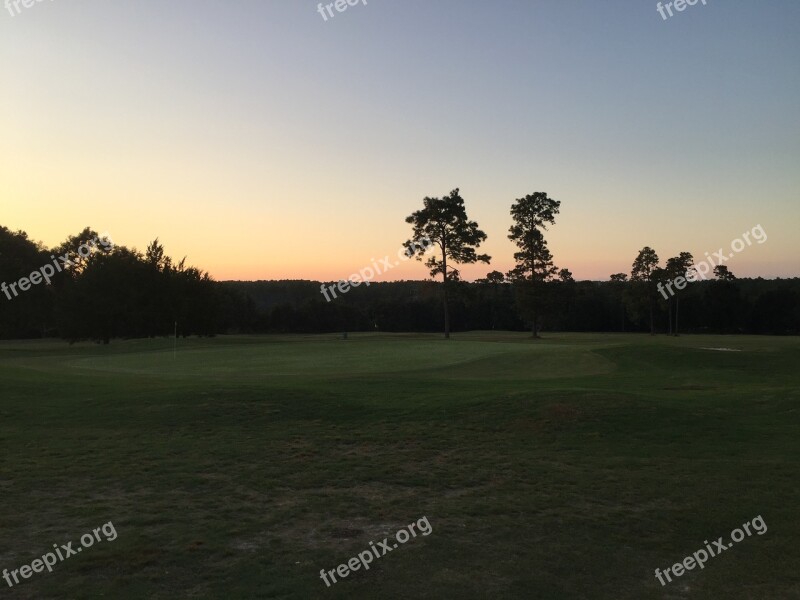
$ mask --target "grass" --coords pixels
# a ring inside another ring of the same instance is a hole
[[[546,598],[800,598],[798,500],[800,342],[797,338],[551,334],[539,342],[520,334],[470,333],[448,341],[426,335],[354,335],[346,342],[331,336],[230,337],[180,341],[176,359],[169,340],[117,342],[108,347],[47,342],[0,343],[0,569],[13,569],[112,520],[119,538],[98,544],[11,589],[0,579],[4,597],[15,598]],[[327,589],[318,576],[425,515],[434,529]],[[662,588],[653,574],[761,514],[768,533],[750,537]],[[702,349],[732,347],[741,353]]]

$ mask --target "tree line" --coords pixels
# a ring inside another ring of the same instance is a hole
[[[703,333],[800,334],[800,279],[738,279],[724,266],[716,268],[714,280],[694,282],[667,298],[658,293],[658,285],[690,271],[692,256],[687,251],[661,265],[655,251],[646,246],[634,259],[630,273],[615,273],[606,281],[575,281],[568,269],[556,267],[544,236],[548,226],[554,225],[561,203],[538,191],[513,202],[508,238],[516,244],[515,266],[505,274],[494,270],[475,282],[462,281],[459,266],[492,260],[478,251],[487,235],[468,217],[458,189],[441,198],[424,198],[423,207],[406,218],[412,234],[405,244],[408,254],[426,262],[431,280],[376,283],[356,289],[328,304],[319,295],[320,282],[298,281],[217,282],[201,270],[170,258],[157,238],[143,252],[120,245],[94,244],[88,252],[86,242],[100,237],[89,227],[51,249],[30,239],[27,233],[0,226],[0,284],[25,281],[44,265],[58,264],[59,271],[38,285],[25,285],[0,295],[0,339],[59,337],[69,341],[92,340],[109,344],[110,339],[238,333],[321,333],[357,331],[418,332],[485,330],[529,331],[534,338],[546,331]],[[62,267],[54,258],[68,255],[76,257]],[[419,253],[433,241],[432,251]]]
[[[14,282],[24,282],[0,296],[0,338],[15,339],[42,337],[60,337],[70,341],[95,340],[107,343],[113,338],[128,338],[162,336],[174,331],[176,321],[184,335],[212,335],[218,331],[220,311],[219,285],[204,272],[171,259],[156,238],[143,253],[123,246],[95,244],[88,253],[80,249],[99,235],[88,227],[52,249],[33,241],[22,231],[13,232],[0,225],[0,280],[7,290]],[[58,263],[59,270],[49,278],[49,283],[27,285],[42,267]],[[67,262],[59,261],[62,256],[71,258]]]
[[[234,302],[225,311],[225,325],[220,330],[229,333],[301,333],[388,332],[443,332],[442,282],[424,281],[374,282],[368,287],[362,286],[330,303],[321,300],[318,281],[286,281],[223,282],[219,285],[228,291],[225,302]],[[800,279],[760,279],[713,280],[694,283],[680,299],[681,333],[699,333],[788,335],[800,333]],[[630,281],[563,281],[556,279],[542,287],[548,295],[540,301],[538,333],[557,331],[584,332],[651,332],[649,307],[637,293],[632,293]],[[451,332],[486,330],[531,332],[532,326],[519,309],[516,292],[512,283],[484,278],[475,282],[453,281],[450,285],[449,296]],[[653,314],[656,333],[669,334],[667,301],[656,302]]]
[[[510,210],[511,222],[508,237],[518,249],[513,255],[515,266],[506,273],[492,271],[476,283],[487,286],[508,285],[514,306],[507,303],[503,310],[515,312],[519,320],[529,327],[533,338],[538,338],[541,327],[565,330],[614,331],[605,318],[587,319],[587,315],[597,314],[600,306],[609,306],[608,297],[615,298],[621,309],[620,327],[637,330],[647,323],[653,336],[666,311],[666,333],[677,336],[681,326],[695,331],[774,333],[797,333],[800,305],[796,280],[787,288],[771,289],[761,286],[765,293],[747,305],[733,274],[723,264],[714,268],[715,282],[698,282],[692,254],[687,251],[668,259],[662,268],[656,250],[644,246],[633,261],[630,274],[618,273],[610,275],[608,285],[599,287],[591,283],[576,284],[569,269],[556,267],[545,237],[548,226],[554,225],[562,203],[551,198],[544,192],[534,192],[514,201]],[[467,215],[464,201],[457,187],[449,195],[439,198],[424,197],[423,207],[405,219],[412,227],[412,238],[405,243],[411,254],[416,252],[419,260],[424,258],[417,249],[421,240],[432,240],[437,251],[425,260],[432,278],[441,277],[445,338],[450,336],[450,300],[453,286],[460,282],[458,264],[489,263],[492,258],[477,251],[488,236]],[[703,315],[697,304],[713,308],[718,313]],[[585,302],[588,297],[594,297],[597,303]],[[763,314],[761,310],[778,311],[773,314]]]

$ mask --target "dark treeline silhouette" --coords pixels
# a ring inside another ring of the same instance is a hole
[[[320,282],[306,281],[221,282],[228,304],[223,312],[227,315],[226,332],[257,333],[324,333],[349,331],[440,332],[442,327],[441,302],[441,282],[415,281],[376,283],[355,289],[329,303],[320,298]],[[696,282],[686,288],[681,297],[681,333],[759,334],[783,335],[800,333],[800,278],[768,280],[759,278],[730,281],[710,280]],[[553,280],[542,285],[543,299],[540,303],[539,331],[606,332],[650,332],[650,308],[642,305],[629,282]],[[487,278],[474,283],[459,281],[449,283],[450,331],[491,330],[530,331],[532,323],[521,316],[514,284],[497,282]],[[657,332],[669,333],[669,302],[660,299],[654,306],[654,325]]]
[[[144,254],[109,242],[96,243],[102,237],[88,227],[55,248],[48,249],[30,240],[25,232],[12,232],[0,226],[0,337],[7,339],[56,336],[72,341],[89,339],[107,343],[114,337],[127,338],[161,336],[173,332],[177,321],[181,335],[211,335],[219,331],[222,295],[218,286],[205,273],[169,258],[158,240],[151,243]]]
[[[0,227],[0,339],[59,337],[70,341],[91,340],[108,343],[112,338],[134,338],[173,335],[176,322],[179,336],[235,333],[318,333],[374,331],[397,332],[441,332],[443,281],[404,281],[361,285],[327,303],[320,292],[320,281],[215,282],[204,272],[171,259],[157,239],[143,253],[118,245],[94,244],[88,251],[87,241],[103,239],[89,227],[51,250],[30,240],[26,234]],[[522,232],[531,262],[545,277],[538,277],[519,256],[520,276],[513,278],[494,270],[473,284],[451,275],[447,281],[447,306],[450,331],[487,330],[533,331],[646,332],[674,333],[677,329],[678,298],[665,299],[653,291],[659,277],[641,274],[641,259],[634,264],[635,278],[631,281],[621,272],[605,282],[575,281],[565,268],[554,274],[546,247],[536,232]],[[693,282],[679,296],[680,332],[692,333],[800,334],[800,279],[737,279],[725,268],[716,270],[716,279]],[[50,283],[19,284],[47,265],[54,265]],[[528,197],[531,206],[547,197]],[[639,254],[653,264],[648,252]],[[63,264],[62,256],[70,257],[70,264]],[[658,275],[657,266],[648,270]]]

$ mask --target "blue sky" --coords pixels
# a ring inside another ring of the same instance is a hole
[[[663,21],[653,1],[367,1],[324,22],[313,1],[217,2],[198,0],[115,2],[54,0],[0,16],[0,83],[1,223],[53,244],[89,224],[139,248],[158,235],[169,250],[221,278],[340,278],[370,263],[371,257],[393,254],[409,233],[403,218],[418,208],[425,195],[443,195],[460,186],[470,214],[490,236],[484,249],[495,257],[491,268],[510,269],[512,248],[506,238],[511,202],[527,193],[541,190],[562,201],[562,215],[548,236],[557,266],[570,268],[578,278],[604,278],[611,272],[626,271],[641,246],[652,245],[664,259],[686,249],[702,257],[761,223],[770,242],[744,251],[729,267],[739,275],[798,276],[800,170],[800,3],[781,0],[768,2],[707,0]],[[389,277],[423,278],[424,268],[408,264]],[[463,270],[468,278],[482,276],[487,266]]]

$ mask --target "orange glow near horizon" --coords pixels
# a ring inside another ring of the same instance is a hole
[[[489,236],[481,251],[493,256],[492,264],[462,267],[467,281],[512,268],[514,248],[507,238],[513,201],[539,190],[562,202],[561,213],[546,235],[557,267],[570,269],[576,279],[606,280],[611,273],[627,272],[641,247],[652,246],[663,261],[685,250],[701,259],[760,223],[769,234],[769,242],[747,248],[728,263],[736,276],[800,276],[798,139],[795,115],[798,95],[793,30],[782,40],[786,47],[740,42],[743,35],[773,39],[771,31],[755,28],[747,8],[727,8],[739,20],[721,25],[707,12],[692,18],[709,19],[700,37],[628,11],[612,37],[597,32],[596,19],[607,16],[600,7],[545,3],[535,9],[576,27],[574,39],[596,39],[587,47],[564,42],[523,4],[500,11],[445,11],[434,2],[411,9],[404,3],[388,3],[327,23],[296,3],[257,3],[226,12],[202,4],[141,2],[134,5],[47,3],[14,18],[0,20],[4,109],[0,113],[0,223],[52,246],[88,226],[109,233],[116,243],[142,250],[157,236],[169,255],[208,272],[216,279],[342,279],[387,255],[394,256],[411,231],[404,218],[422,206],[423,196],[442,196],[459,186],[469,214]],[[472,37],[438,36],[439,26],[452,20],[478,31],[489,18],[506,32],[525,32],[495,40],[490,49]],[[425,265],[411,261],[375,280],[428,279]],[[656,110],[667,92],[696,102],[679,114]],[[714,74],[729,73],[733,64],[753,78],[752,88],[735,88]],[[675,64],[666,72],[651,69],[652,53],[669,53]],[[428,30],[425,44],[408,44],[409,36]]]

